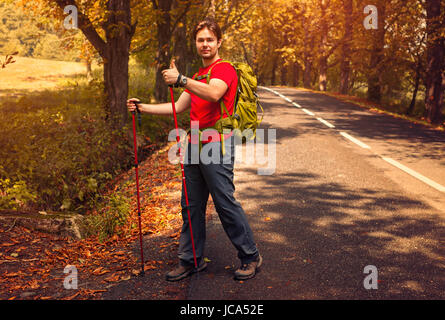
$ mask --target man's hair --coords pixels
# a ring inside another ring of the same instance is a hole
[[[218,42],[222,37],[222,33],[220,28],[218,24],[213,18],[207,17],[199,23],[197,25],[194,30],[193,34],[194,40],[196,40],[197,34],[200,31],[206,28],[212,32],[216,35]]]

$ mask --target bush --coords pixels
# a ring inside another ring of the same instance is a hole
[[[130,215],[130,203],[129,198],[120,193],[116,193],[105,197],[101,204],[97,214],[88,215],[86,219],[86,226],[89,234],[98,235],[98,239],[102,242],[116,233],[118,228],[125,225]]]
[[[0,208],[34,208],[44,210],[66,210],[84,212],[100,196],[99,192],[112,177],[131,164],[131,148],[125,135],[125,129],[119,132],[110,128],[104,119],[100,105],[93,97],[98,93],[93,87],[78,87],[76,88],[57,92],[51,91],[26,96],[14,101],[5,101],[0,107],[0,120],[2,124],[0,128],[0,177],[2,184],[0,190],[6,200],[1,201]],[[23,196],[18,197],[18,189]]]

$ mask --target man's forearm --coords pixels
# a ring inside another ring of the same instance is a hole
[[[140,111],[144,113],[154,114],[159,115],[171,115],[173,112],[171,103],[163,103],[161,104],[139,104]]]
[[[221,91],[217,89],[213,86],[209,84],[191,79],[192,78],[187,78],[187,85],[184,87],[187,89],[192,93],[204,100],[212,102],[218,102],[224,92],[218,92]]]

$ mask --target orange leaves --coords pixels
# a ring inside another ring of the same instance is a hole
[[[92,274],[97,275],[102,275],[106,273],[110,272],[110,270],[108,270],[102,267],[99,267],[95,269],[92,273]]]
[[[39,285],[37,280],[35,279],[34,279],[29,282],[28,283],[29,288],[34,290],[40,288],[40,285]]]
[[[17,243],[2,243],[1,246],[7,247],[12,246],[13,246]]]
[[[3,274],[3,276],[9,278],[13,277],[17,277],[23,275],[23,272],[22,274],[19,270],[19,272],[15,272],[9,273],[7,272]]]
[[[110,282],[116,282],[120,280],[121,275],[118,273],[116,273],[109,276],[109,277],[104,279],[105,281]]]
[[[131,280],[132,274],[138,275],[140,271],[138,255],[133,252],[133,246],[138,236],[137,214],[136,210],[120,233],[116,234],[105,242],[99,242],[97,235],[81,240],[68,239],[33,231],[17,226],[9,232],[0,232],[0,260],[5,262],[0,265],[7,268],[0,273],[0,287],[9,294],[4,298],[20,299],[24,290],[37,293],[31,299],[83,299],[100,298],[101,293],[118,282]],[[177,167],[168,163],[168,153],[155,153],[146,161],[140,164],[141,207],[142,211],[142,228],[145,233],[158,233],[171,230],[170,234],[165,241],[161,241],[157,249],[161,252],[177,244],[179,236],[181,182]],[[64,289],[63,282],[66,276],[63,271],[68,264],[77,267],[79,284],[83,284],[82,288],[72,292]],[[125,181],[134,180],[134,171],[130,170],[127,175],[123,174],[120,181],[115,181],[120,190],[131,195],[132,210],[136,208],[135,185],[130,183],[125,186]],[[144,272],[156,272],[164,261],[151,260],[144,264]],[[11,253],[19,253],[19,259],[11,257]],[[85,288],[85,285],[91,285],[93,289]],[[152,177],[151,173],[156,173],[156,178]],[[109,190],[115,190],[114,184]]]

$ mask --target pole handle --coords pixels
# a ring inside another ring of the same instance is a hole
[[[135,105],[136,106],[137,116],[139,127],[141,127],[141,112],[139,108],[139,104],[141,104],[141,101],[139,100],[132,100],[132,101]],[[135,114],[135,111],[131,112],[134,114]]]

